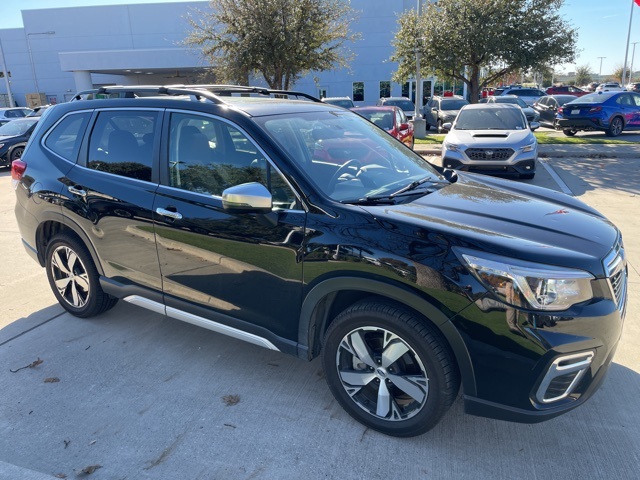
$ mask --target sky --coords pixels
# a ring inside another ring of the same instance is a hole
[[[566,0],[560,12],[563,18],[578,30],[578,55],[575,63],[557,66],[557,71],[567,73],[575,70],[576,66],[588,65],[593,73],[606,75],[623,66],[632,3],[633,13],[630,43],[627,63],[631,65],[633,42],[640,42],[640,7],[633,4],[633,0]],[[21,0],[0,0],[0,28],[23,28],[21,10],[47,8],[144,3],[161,3],[178,2],[187,0]],[[634,59],[634,70],[640,69],[640,43],[637,44]]]

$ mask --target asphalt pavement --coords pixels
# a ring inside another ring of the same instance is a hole
[[[632,146],[626,154],[618,148],[590,144],[586,150],[564,147],[554,155],[554,146],[543,146],[537,177],[527,182],[570,193],[601,211],[622,230],[629,262],[629,303],[623,336],[604,385],[585,405],[551,421],[534,425],[515,424],[465,415],[459,398],[437,427],[423,436],[403,440],[385,436],[358,424],[337,405],[326,386],[319,361],[308,362],[235,340],[120,302],[114,309],[97,318],[85,320],[68,315],[56,303],[43,271],[23,250],[13,212],[15,200],[8,171],[0,169],[0,303],[4,312],[0,320],[0,480],[35,480],[56,478],[129,479],[438,479],[637,479],[640,466],[640,357],[637,346],[640,339],[640,160],[640,147]]]

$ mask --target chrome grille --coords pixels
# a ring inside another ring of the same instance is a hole
[[[514,154],[514,150],[510,148],[470,148],[465,151],[465,153],[470,160],[487,161],[491,160],[492,161],[506,161]]]
[[[619,310],[623,312],[626,302],[627,280],[627,269],[625,253],[621,238],[619,238],[611,253],[605,258],[604,265],[607,273],[608,281],[613,297]]]

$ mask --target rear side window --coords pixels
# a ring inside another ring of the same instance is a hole
[[[155,111],[133,110],[100,111],[92,131],[90,140],[87,167],[93,169],[140,180],[151,181],[153,158],[153,145],[155,136],[158,129],[158,119],[159,113]]]
[[[90,117],[89,111],[84,113],[70,114],[63,118],[51,131],[45,139],[45,146],[55,153],[63,158],[72,162],[76,162],[83,136]]]

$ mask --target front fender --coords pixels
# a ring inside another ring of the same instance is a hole
[[[330,322],[331,303],[335,300],[337,294],[341,292],[356,292],[373,295],[399,303],[412,309],[425,318],[436,328],[448,343],[456,359],[460,372],[465,395],[475,395],[476,389],[475,378],[470,357],[461,335],[445,314],[432,304],[406,287],[373,279],[357,277],[353,276],[327,279],[314,286],[305,298],[303,302],[299,324],[298,345],[298,357],[312,359],[319,351],[324,333]]]

